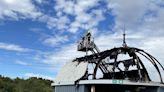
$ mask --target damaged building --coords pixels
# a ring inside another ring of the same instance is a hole
[[[120,47],[115,47],[108,50],[102,51],[101,52],[92,39],[92,36],[90,32],[87,32],[85,35],[80,41],[78,45],[78,51],[81,51],[86,53],[87,54],[83,57],[79,57],[69,62],[64,66],[63,67],[57,76],[53,84],[52,85],[54,89],[54,92],[164,92],[164,82],[162,77],[162,73],[164,73],[164,68],[158,60],[150,54],[141,49],[133,47],[128,46],[126,43],[125,36],[126,36],[124,32],[123,36],[123,45]],[[150,77],[150,75],[146,67],[147,66],[149,66],[144,63],[146,63],[149,62],[154,68],[158,74],[158,79],[159,77],[160,82],[154,82]],[[88,54],[88,52],[90,52],[93,54]]]

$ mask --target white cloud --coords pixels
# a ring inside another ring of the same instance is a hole
[[[77,50],[77,46],[76,45],[78,44],[70,44],[68,45],[61,48],[61,49],[51,53],[47,54],[46,54],[44,59],[42,59],[44,63],[49,64],[55,66],[57,66],[52,68],[53,69],[57,70],[55,71],[59,71],[59,70],[66,62],[70,62],[77,57],[83,56],[86,54],[83,52],[78,52]]]
[[[16,0],[1,0],[0,3],[0,19],[2,20],[11,19],[16,20],[30,18],[34,20],[39,21],[45,23],[47,23],[47,27],[51,29],[54,29],[67,31],[75,33],[76,32],[81,28],[87,30],[92,29],[96,27],[100,21],[104,19],[102,13],[103,13],[101,9],[94,9],[94,11],[90,13],[87,13],[87,9],[88,10],[98,5],[99,0],[78,0],[77,2],[64,0],[57,0],[55,1],[56,3],[54,7],[55,9],[56,15],[52,16],[50,16],[39,11],[38,7],[34,5],[32,1],[30,0],[20,0],[22,1]],[[35,0],[35,2],[40,3],[46,2],[48,1],[42,0]],[[75,17],[75,20],[72,20],[68,15]],[[78,24],[78,26],[76,25],[75,27],[75,24]]]
[[[112,8],[112,14],[116,16],[116,26],[114,27],[118,28],[123,27],[121,26],[125,25],[129,27],[133,27],[141,21],[141,19],[145,13],[148,8],[147,8],[149,4],[150,1],[151,3],[151,0],[136,0],[138,1],[132,0],[108,0],[108,6],[111,10]]]
[[[53,79],[55,78],[47,76],[39,74],[31,73],[28,73],[24,74],[25,78],[35,77],[40,78],[51,80],[55,80]]]
[[[62,18],[64,13],[65,14],[68,20],[69,18],[70,17],[66,15],[70,15],[74,17],[74,18],[75,19],[70,22],[65,21],[61,23],[58,23],[61,25],[57,25],[62,28],[66,28],[68,32],[76,33],[79,29],[83,29],[87,30],[92,29],[97,27],[98,23],[104,19],[103,10],[99,9],[101,8],[95,9],[90,9],[94,7],[95,7],[99,4],[99,0],[78,0],[77,2],[64,0],[56,0],[56,4],[57,3],[54,8],[55,8],[55,11],[56,9],[58,19],[60,19],[61,16]],[[91,10],[91,12],[89,13],[86,11]],[[66,23],[69,23],[67,26]],[[53,25],[55,25],[54,23]]]
[[[37,19],[41,22],[46,23],[48,28],[54,31],[58,30],[59,31],[63,31],[67,30],[68,32],[69,23],[70,25],[70,20],[68,16],[62,15],[60,17],[54,16],[43,15],[41,16]],[[54,29],[56,30],[53,30]]]
[[[6,19],[6,17],[7,17],[11,19],[17,20],[21,18],[23,19],[26,18],[30,18],[34,19],[39,16],[41,15],[41,13],[37,11],[37,10],[34,5],[33,5],[31,0],[0,0],[0,19]]]
[[[28,63],[23,61],[18,60],[14,63],[21,65],[27,66],[31,64]]]
[[[112,9],[112,14],[115,15],[115,29],[112,29],[116,31],[117,31],[123,28],[124,24],[125,26],[125,27],[132,31],[136,31],[134,32],[141,31],[147,31],[148,35],[152,32],[148,32],[150,31],[154,31],[155,30],[159,32],[154,32],[155,34],[160,33],[163,28],[164,24],[162,16],[164,15],[163,11],[164,13],[163,7],[159,6],[163,4],[164,3],[159,0],[155,1],[156,0],[137,0],[139,1],[131,0],[123,0],[125,1],[119,0],[108,0],[108,8],[111,9]]]
[[[55,10],[60,11],[61,10],[66,13],[71,14],[74,12],[74,2],[72,1],[60,0],[56,0],[56,5],[54,6]]]
[[[49,46],[53,46],[60,45],[60,44],[65,42],[68,41],[68,37],[67,36],[55,35],[55,36],[47,38],[48,39],[45,39],[43,43]]]
[[[54,24],[51,24],[55,26],[53,27],[56,28],[59,30],[67,29],[69,27],[67,26],[70,22],[69,18],[66,16],[61,16],[57,18]],[[52,23],[53,23],[53,22],[52,21]],[[52,26],[51,25],[51,27],[52,27]]]
[[[47,0],[35,0],[38,4],[42,4],[47,2]]]
[[[21,47],[21,46],[13,44],[4,43],[0,42],[0,49],[12,51],[22,52],[26,52],[31,51],[30,49]]]
[[[44,0],[35,0],[36,2],[41,4]]]

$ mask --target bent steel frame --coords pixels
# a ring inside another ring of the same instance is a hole
[[[157,71],[159,75],[160,81],[162,83],[164,83],[162,77],[161,70],[160,70],[161,68],[163,72],[164,70],[164,68],[157,59],[148,53],[143,50],[138,48],[132,47],[127,46],[125,39],[125,33],[124,31],[123,38],[123,46],[121,47],[114,48],[100,52],[94,41],[91,40],[91,34],[89,31],[82,39],[78,45],[78,51],[82,51],[88,53],[86,52],[91,51],[93,54],[82,57],[77,58],[72,62],[87,62],[90,64],[94,64],[95,66],[93,71],[94,72],[90,74],[86,71],[85,75],[81,78],[78,80],[83,80],[88,79],[89,76],[92,76],[92,79],[97,79],[96,76],[99,68],[103,74],[102,80],[103,79],[127,79],[132,81],[136,81],[147,82],[151,81],[150,77],[146,68],[142,60],[139,56],[140,55],[141,55],[147,59],[155,68]],[[129,57],[129,59],[122,60],[118,60],[118,55],[121,55],[119,54],[128,55]],[[130,70],[130,66],[134,67],[138,68],[134,70]],[[119,64],[123,64],[124,66],[123,68],[119,66]],[[109,66],[112,66],[112,70],[108,70]],[[109,60],[104,61],[107,57]],[[110,61],[111,60],[113,61]]]

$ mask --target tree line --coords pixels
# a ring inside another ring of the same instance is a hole
[[[4,77],[0,75],[0,92],[53,92],[53,88],[51,86],[52,81],[40,78],[33,77],[26,79],[22,79],[18,78],[12,79],[8,77]]]

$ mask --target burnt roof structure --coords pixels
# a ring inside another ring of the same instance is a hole
[[[78,58],[77,58],[73,61],[80,62],[87,62],[93,64],[95,64],[95,67],[93,73],[89,75],[93,75],[93,79],[96,79],[96,75],[98,68],[100,69],[103,74],[103,78],[101,79],[128,79],[132,81],[151,81],[151,80],[143,62],[139,56],[140,55],[144,56],[148,61],[152,63],[152,64],[156,69],[159,75],[159,76],[161,83],[164,83],[162,77],[160,69],[161,67],[164,71],[164,68],[157,59],[148,53],[143,50],[138,48],[132,47],[127,46],[125,38],[126,35],[124,30],[123,37],[123,43],[122,47],[113,48],[109,50],[107,50],[100,52],[99,51],[93,41],[87,40],[90,39],[91,39],[91,33],[88,32],[86,36],[83,38],[85,38],[84,41],[86,43],[80,43],[78,47],[82,46],[81,47],[83,48],[78,48],[78,51],[91,51],[95,53],[93,53],[93,54]],[[129,56],[129,59],[122,60],[118,60],[118,55],[120,55],[120,54]],[[135,67],[137,68],[134,70],[130,70],[129,68],[130,66]],[[125,66],[121,67],[118,65],[122,63]],[[112,66],[112,70],[107,69],[109,68],[107,67]],[[96,54],[94,51],[94,50],[95,47],[97,52]],[[107,58],[109,59],[107,60],[103,60]],[[88,75],[84,75],[87,76],[89,76]],[[90,36],[87,35],[89,34]],[[118,71],[115,70],[117,69]]]
[[[78,45],[78,51],[86,52],[86,56],[82,57],[79,57],[75,59],[71,62],[66,64],[59,74],[56,78],[54,85],[64,85],[69,84],[69,85],[90,84],[113,84],[111,83],[118,84],[123,84],[123,80],[125,85],[131,85],[158,86],[163,86],[164,82],[162,78],[162,73],[164,72],[164,68],[157,59],[150,54],[141,49],[133,47],[129,47],[126,43],[126,39],[125,37],[126,35],[124,30],[123,37],[123,43],[122,47],[115,47],[109,50],[101,51],[100,53],[100,51],[92,39],[92,36],[90,32],[87,32],[85,36],[81,39]],[[144,63],[145,62],[150,62],[155,68],[158,73],[160,81],[160,83],[156,83],[152,81]],[[119,59],[120,54],[122,56],[126,56],[129,58],[123,58]],[[95,92],[95,87],[89,86],[93,90],[90,92]],[[88,51],[92,51],[92,54],[88,55]],[[143,56],[146,60],[147,61],[142,60]],[[98,77],[101,72],[102,76]],[[133,91],[136,92],[141,92],[139,91]],[[85,92],[89,92],[91,91],[87,91]],[[155,92],[157,91],[153,91],[151,92]],[[92,70],[91,68],[92,65]]]

